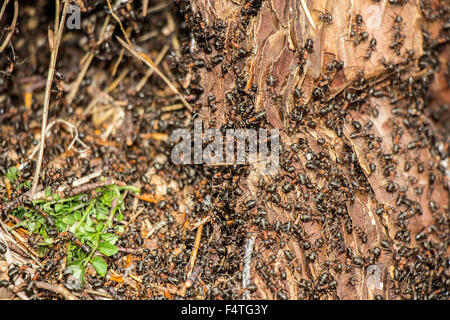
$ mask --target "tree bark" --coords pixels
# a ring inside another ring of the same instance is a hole
[[[205,90],[197,111],[205,127],[228,128],[260,127],[280,130],[282,146],[280,171],[275,177],[261,175],[259,165],[249,166],[246,176],[224,167],[214,170],[238,177],[238,186],[244,193],[229,200],[225,210],[219,206],[213,210],[214,219],[240,221],[225,227],[219,223],[215,230],[217,240],[231,228],[238,234],[245,232],[247,240],[256,235],[250,269],[249,297],[253,299],[301,299],[448,298],[449,169],[448,164],[449,121],[448,30],[447,13],[434,17],[428,15],[448,6],[448,2],[426,1],[430,9],[420,7],[421,1],[398,1],[401,5],[391,5],[389,1],[308,1],[290,0],[252,1],[195,0],[178,3],[197,41],[190,51],[193,57],[207,61],[207,68],[200,71],[200,85]],[[211,201],[222,202],[226,191],[237,186],[225,179]],[[229,253],[233,249],[244,254],[245,242],[229,243]],[[248,120],[263,111],[264,121],[256,124]],[[248,206],[248,200],[256,200],[256,206]],[[276,190],[269,190],[275,184]]]

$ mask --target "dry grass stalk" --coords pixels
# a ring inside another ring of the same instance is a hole
[[[19,9],[18,0],[15,0],[14,3],[14,13],[13,20],[10,27],[10,30],[5,39],[0,47],[0,54],[5,49],[9,42],[11,37],[14,32],[15,28],[17,22]],[[4,9],[6,6],[4,5],[0,14],[0,21],[2,16],[3,15]],[[6,0],[4,4],[6,4],[9,2],[7,1]]]
[[[50,45],[51,49],[53,47],[51,54],[50,64],[48,72],[46,87],[44,99],[44,107],[42,121],[41,135],[39,155],[31,189],[31,193],[30,197],[32,198],[36,190],[38,184],[40,171],[41,169],[45,144],[45,136],[47,124],[48,112],[50,101],[51,89],[56,65],[57,57],[64,27],[65,23],[65,19],[70,1],[66,1],[63,9],[62,16],[58,29],[54,31],[56,31],[57,36],[55,39],[55,43]],[[59,0],[57,0],[57,7],[56,16],[59,22]]]

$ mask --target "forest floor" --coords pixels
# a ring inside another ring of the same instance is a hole
[[[200,222],[190,221],[187,214],[192,205],[189,197],[193,180],[191,168],[176,167],[168,161],[171,148],[168,138],[173,129],[187,127],[190,117],[188,109],[162,78],[152,75],[153,71],[129,53],[115,37],[125,38],[114,15],[108,14],[108,6],[92,3],[82,14],[81,30],[63,29],[51,90],[45,86],[52,52],[48,43],[58,37],[54,28],[55,10],[53,1],[20,2],[13,40],[1,53],[0,103],[1,187],[1,254],[7,252],[5,261],[0,261],[0,279],[11,281],[14,287],[2,292],[4,297],[14,296],[13,292],[20,291],[22,298],[96,298],[136,299],[164,297],[169,298],[178,294],[205,298],[210,288],[202,286],[192,290],[186,282],[186,274],[192,272],[198,276],[198,270],[192,268],[196,260],[193,250],[197,233],[207,221]],[[135,45],[147,53],[160,71],[174,81],[183,71],[177,70],[174,52],[178,52],[187,38],[186,24],[170,2],[151,3],[146,2],[138,11],[129,4],[114,8],[129,32],[139,34],[133,40]],[[42,166],[36,190],[31,202],[30,197],[40,147],[44,94],[50,92],[47,132]],[[11,0],[2,23],[5,31],[13,17],[14,4]],[[195,100],[196,94],[185,94],[191,102]],[[75,292],[70,294],[61,284]],[[204,269],[203,278],[209,273]]]

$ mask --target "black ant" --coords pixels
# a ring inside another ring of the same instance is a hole
[[[377,44],[377,42],[376,38],[373,37],[370,42],[369,45],[369,46],[364,57],[364,59],[369,60],[371,57],[372,52],[374,51]]]
[[[389,0],[389,3],[394,6],[402,6],[408,3],[408,0]]]
[[[367,49],[365,54],[364,57],[365,60],[369,60],[371,57],[372,51],[369,47],[369,49]]]
[[[377,42],[376,38],[373,37],[370,42],[369,47],[369,49],[374,50],[377,44]]]
[[[332,12],[327,12],[323,13],[323,12],[319,10],[314,10],[320,12],[319,19],[321,21],[325,23],[326,24],[331,24],[333,19]]]
[[[352,31],[351,36],[352,39],[347,41],[353,41],[355,47],[364,42],[368,39],[369,35],[369,33],[365,31],[358,34],[355,33],[357,32]]]
[[[4,74],[4,78],[7,79],[10,77],[14,70],[17,65],[21,65],[26,61],[18,62],[18,58],[15,53],[15,51],[12,45],[10,44],[11,47],[12,57],[6,56],[6,57],[9,62],[9,63],[5,71],[0,71],[0,72]]]
[[[314,44],[312,39],[308,38],[306,41],[305,48],[308,53],[313,53],[314,51]]]
[[[364,23],[363,18],[360,14],[357,14],[355,17],[355,21],[358,26],[360,26]]]
[[[52,91],[57,93],[57,100],[59,100],[62,98],[64,82],[64,75],[58,72],[55,72],[55,76],[57,80],[56,90],[54,90]]]
[[[306,62],[308,55],[314,52],[314,43],[312,39],[308,38],[304,46],[305,47],[300,50],[300,64],[303,66]]]
[[[344,68],[344,62],[339,60],[333,59],[326,65],[326,69],[330,74],[333,70],[340,71]]]
[[[394,23],[399,25],[400,24],[404,21],[403,20],[402,16],[398,15],[396,15],[394,19]]]

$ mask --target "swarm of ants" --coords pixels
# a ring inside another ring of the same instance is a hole
[[[377,40],[370,28],[368,15],[360,11],[342,20],[337,9],[294,8],[305,29],[283,39],[282,58],[271,56],[267,48],[280,34],[249,34],[272,19],[263,18],[268,14],[284,19],[267,0],[226,1],[223,11],[211,13],[205,0],[176,0],[172,3],[149,1],[148,7],[134,1],[83,1],[74,1],[83,5],[81,30],[66,33],[62,43],[52,85],[49,123],[62,119],[74,126],[53,126],[48,134],[39,181],[40,189],[68,197],[74,192],[72,184],[95,172],[126,185],[140,186],[139,195],[125,194],[123,230],[116,244],[118,252],[107,258],[108,272],[104,278],[88,267],[83,287],[73,287],[65,267],[67,242],[77,242],[68,232],[55,233],[56,242],[41,254],[41,235],[19,230],[0,239],[0,263],[8,250],[17,258],[0,277],[0,286],[11,290],[8,298],[49,299],[59,298],[98,299],[402,299],[448,299],[450,283],[448,250],[449,230],[449,66],[450,9],[433,1],[418,1],[417,8],[423,22],[415,35],[422,45],[421,53],[411,48],[402,9],[412,5],[410,1],[388,1],[384,17],[390,43]],[[0,174],[5,177],[13,166],[21,169],[13,185],[3,179],[0,191],[6,201],[0,202],[0,218],[4,227],[22,223],[13,213],[18,207],[33,208],[27,184],[36,172],[36,158],[29,156],[39,148],[43,94],[50,54],[43,49],[49,25],[53,26],[52,1],[41,1],[42,6],[21,3],[11,40],[0,54]],[[279,129],[281,133],[280,166],[275,176],[260,175],[258,165],[243,164],[203,165],[176,165],[169,160],[174,143],[167,138],[177,128],[192,130],[194,119],[202,119],[205,127],[221,129]],[[328,52],[318,35],[345,21],[344,46],[364,49],[362,60],[351,65],[335,52]],[[126,38],[149,57],[180,93],[169,90],[166,82],[136,59],[115,37]],[[0,27],[7,31],[14,14],[14,3],[7,5]],[[90,200],[99,195],[94,180],[82,190]],[[363,66],[372,62],[379,73],[366,76]],[[395,59],[381,58],[383,44]],[[374,277],[371,270],[378,270],[376,285],[369,284]],[[269,27],[290,30],[283,22]],[[75,131],[84,145],[74,144]],[[381,1],[367,0],[367,5],[380,5]]]

